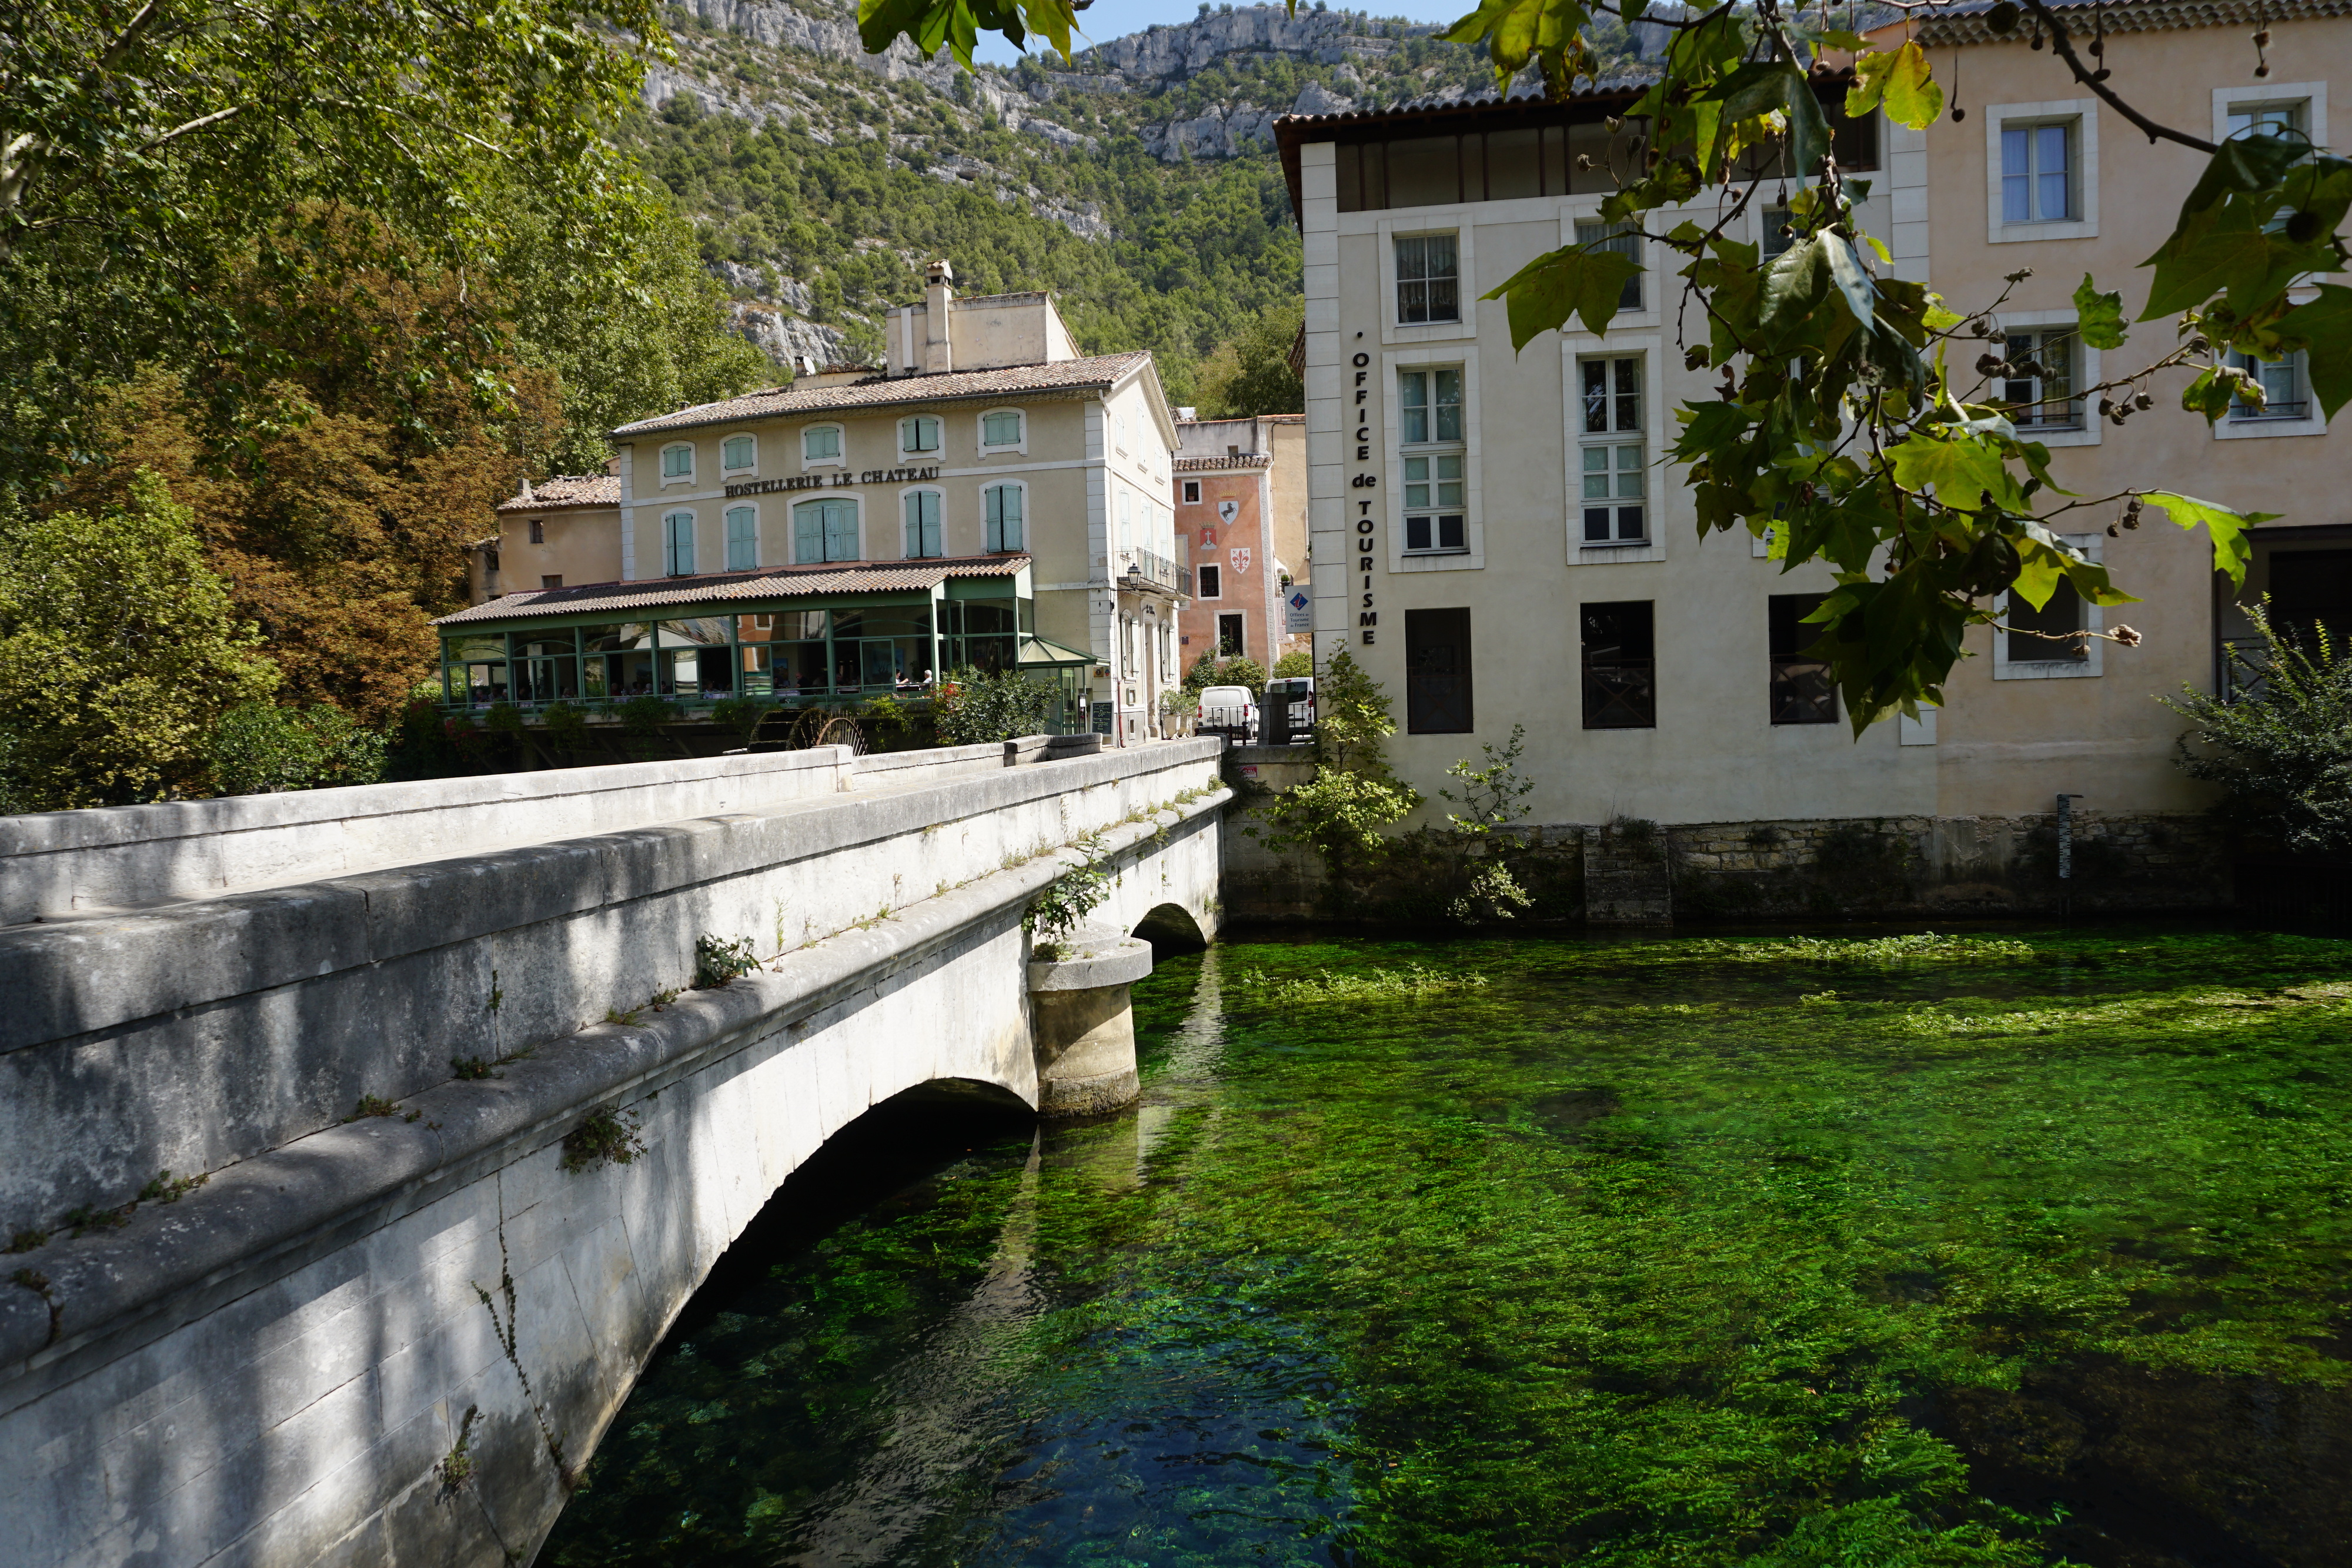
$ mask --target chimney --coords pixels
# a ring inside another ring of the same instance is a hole
[[[925,373],[944,373],[954,369],[950,334],[950,316],[952,300],[952,267],[946,258],[934,260],[927,269],[925,334],[920,370]]]
[[[535,494],[533,486],[526,473],[522,478],[520,489],[520,498],[526,502],[535,502]]]

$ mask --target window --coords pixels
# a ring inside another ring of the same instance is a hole
[[[563,586],[563,579],[560,573],[551,575],[542,575],[541,580],[542,590],[558,589]]]
[[[1594,221],[1579,221],[1576,225],[1576,235],[1579,245],[1591,245],[1597,250],[1613,252],[1624,256],[1638,267],[1642,264],[1642,244],[1637,224],[1629,223],[1611,225]],[[1624,283],[1619,302],[1620,310],[1639,310],[1643,303],[1642,274],[1637,272]]]
[[[2258,134],[2294,141],[2309,140],[2308,100],[2298,100],[2255,104],[2231,104],[2227,111],[2227,128],[2230,138]]]
[[[2311,409],[2305,385],[2305,356],[2300,350],[2270,362],[2246,352],[2231,352],[2229,363],[2248,374],[2262,390],[2263,400],[2259,407],[2242,395],[2231,407],[2229,418],[2233,423],[2269,420],[2301,420],[2310,417]]]
[[[1024,489],[1017,484],[989,486],[983,493],[985,521],[985,549],[993,552],[1014,552],[1024,549]]]
[[[1646,542],[1645,470],[1643,432],[1643,359],[1631,356],[1580,361],[1582,392],[1581,475],[1582,542],[1588,546]]]
[[[695,515],[691,512],[674,512],[665,517],[665,574],[671,576],[692,575],[695,571]]]
[[[1017,411],[997,411],[985,413],[982,420],[982,446],[985,449],[1019,447],[1023,442],[1023,415]]]
[[[803,433],[803,461],[808,463],[839,461],[842,455],[842,428],[837,425],[822,425],[805,428]]]
[[[1121,550],[1131,549],[1133,546],[1133,496],[1123,489],[1119,495],[1118,543]]]
[[[667,446],[662,453],[662,476],[665,481],[691,477],[694,470],[694,448],[688,444]]]
[[[2016,426],[2075,429],[2084,426],[2084,401],[2074,395],[2077,335],[2072,327],[2012,331],[2006,335],[2005,357],[2012,371],[2002,383],[2001,395],[2011,404],[2010,416]]]
[[[1825,625],[1806,623],[1805,618],[1817,611],[1825,594],[1771,595],[1768,601],[1770,721],[1773,725],[1832,724],[1837,720],[1837,696],[1826,662],[1806,657],[1803,651],[1829,631]]]
[[[758,566],[757,512],[752,507],[738,507],[727,510],[724,515],[726,528],[726,570],[730,571],[749,570]]]
[[[2070,579],[2061,577],[2056,591],[2039,611],[2011,592],[2004,614],[2007,663],[2085,663],[2088,657],[2088,639],[2080,634],[2087,629],[2084,615],[2085,605]]]
[[[1407,691],[1406,727],[1409,733],[1467,733],[1473,728],[1471,676],[1470,610],[1464,609],[1408,610],[1405,614]]]
[[[918,415],[904,419],[899,423],[900,449],[903,454],[912,455],[937,453],[940,448],[940,421],[936,416]]]
[[[1759,219],[1761,256],[1767,259],[1781,255],[1792,247],[1795,242],[1794,214],[1784,205],[1766,209]]]
[[[545,536],[543,519],[534,518],[529,522],[529,542],[535,544],[545,544]]]
[[[1467,550],[1463,408],[1463,371],[1458,368],[1406,371],[1400,374],[1401,435],[1405,496],[1405,550],[1410,553],[1456,553]]]
[[[1218,652],[1221,658],[1239,657],[1244,655],[1244,616],[1240,613],[1224,613],[1217,616],[1218,640]]]
[[[2002,222],[2012,224],[2061,222],[2079,217],[2074,178],[2075,122],[2003,124],[2000,137]]]
[[[756,440],[751,435],[737,435],[728,438],[722,444],[722,468],[727,471],[740,471],[756,467]]]
[[[1221,598],[1221,568],[1214,565],[1202,565],[1196,569],[1197,597],[1203,600],[1215,600]]]
[[[904,497],[905,555],[909,559],[940,557],[943,554],[940,528],[940,495],[938,491],[922,490],[910,492]]]
[[[1654,607],[1651,601],[1586,603],[1580,608],[1582,664],[1583,728],[1655,728]]]
[[[794,560],[805,564],[859,559],[856,503],[842,497],[800,503],[793,507]]]
[[[1198,504],[1201,499],[1201,486],[1199,481],[1184,481],[1182,486],[1182,499],[1185,504]]]
[[[1404,236],[1395,240],[1398,320],[1402,325],[1459,321],[1457,236],[1449,234]]]

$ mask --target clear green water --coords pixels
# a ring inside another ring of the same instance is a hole
[[[2352,953],[2328,939],[2116,929],[1978,938],[1914,956],[1781,938],[1234,944],[1162,964],[1137,994],[1145,1103],[1116,1123],[1059,1132],[880,1113],[787,1186],[689,1310],[611,1430],[541,1561],[561,1564],[1887,1564],[2314,1565],[2352,1563]],[[1399,993],[1392,978],[1419,964],[1452,987]]]

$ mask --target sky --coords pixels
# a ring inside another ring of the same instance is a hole
[[[1093,6],[1078,13],[1078,21],[1087,37],[1084,44],[1074,35],[1073,49],[1142,30],[1151,24],[1172,25],[1192,20],[1198,13],[1198,0],[1095,0]],[[1475,0],[1346,0],[1346,8],[1364,10],[1380,18],[1449,24],[1475,8]],[[1006,67],[1016,63],[1020,54],[998,36],[983,33],[974,55],[981,60]],[[1050,64],[1054,50],[1041,40],[1031,39],[1031,53],[1041,56],[1040,64]]]

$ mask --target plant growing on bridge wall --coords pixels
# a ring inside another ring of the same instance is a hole
[[[726,986],[738,977],[760,968],[750,937],[725,941],[709,933],[698,937],[696,945],[696,972],[694,985],[696,988],[716,988]]]
[[[1040,891],[1024,913],[1022,929],[1036,939],[1033,950],[1037,956],[1047,959],[1058,957],[1069,937],[1091,912],[1109,897],[1110,878],[1092,861],[1101,839],[1098,833],[1078,840],[1078,847],[1089,857],[1087,862],[1060,875]]]
[[[638,1133],[643,1117],[634,1110],[623,1113],[607,1108],[595,1112],[562,1141],[562,1168],[568,1171],[578,1171],[606,1164],[623,1166],[632,1164],[646,1151]]]

